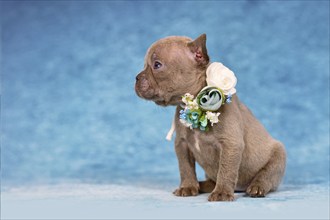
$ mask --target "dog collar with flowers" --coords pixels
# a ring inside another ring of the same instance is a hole
[[[206,78],[207,86],[202,89],[197,95],[195,99],[191,94],[187,93],[182,97],[182,101],[185,105],[181,105],[182,109],[179,115],[180,121],[183,125],[192,129],[198,128],[202,131],[206,131],[209,130],[209,125],[213,126],[215,124],[219,122],[219,117],[220,113],[219,110],[222,105],[231,102],[232,95],[236,93],[235,87],[237,83],[237,79],[232,71],[219,62],[215,62],[210,64],[206,71]],[[175,130],[175,126],[174,121],[170,130],[167,135],[166,139],[170,141]]]

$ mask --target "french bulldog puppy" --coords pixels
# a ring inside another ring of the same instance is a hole
[[[239,99],[235,93],[232,97],[232,103],[223,105],[220,109],[219,123],[215,124],[207,131],[202,131],[198,129],[190,129],[182,124],[179,120],[183,94],[189,93],[195,96],[206,86],[206,69],[210,65],[206,45],[206,35],[204,34],[194,40],[187,37],[171,36],[160,40],[151,45],[146,54],[144,69],[136,77],[135,90],[138,96],[144,99],[153,101],[157,104],[162,106],[177,105],[175,120],[176,133],[175,144],[175,149],[178,160],[181,179],[181,185],[173,192],[177,196],[195,196],[202,192],[210,192],[208,201],[234,201],[234,191],[245,191],[250,197],[263,197],[268,193],[277,189],[285,172],[286,160],[286,154],[283,144],[272,137],[244,104]],[[195,161],[204,169],[206,176],[206,181],[198,182],[195,169]]]

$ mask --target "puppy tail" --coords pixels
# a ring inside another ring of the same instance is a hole
[[[215,185],[215,182],[209,179],[205,181],[199,181],[199,193],[208,193],[212,192],[215,187],[216,183]]]

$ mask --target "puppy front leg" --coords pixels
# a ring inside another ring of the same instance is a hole
[[[176,196],[195,196],[198,194],[199,190],[199,184],[197,180],[195,168],[195,159],[192,153],[189,149],[186,142],[185,141],[181,139],[182,140],[176,140],[175,145],[175,149],[178,160],[181,180],[180,187],[173,192]]]
[[[230,145],[226,144],[221,144],[221,147],[219,161],[219,166],[217,176],[216,186],[208,198],[208,201],[234,201],[234,192],[238,178],[238,173],[242,155],[244,145],[240,144]]]

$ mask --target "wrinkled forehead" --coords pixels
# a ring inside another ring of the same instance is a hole
[[[183,51],[187,48],[187,43],[191,41],[191,39],[187,37],[168,37],[158,41],[151,45],[146,54],[145,61],[147,62],[150,58],[153,59],[158,59],[163,58],[165,57],[169,59],[171,58],[175,59],[177,55],[178,54]]]

